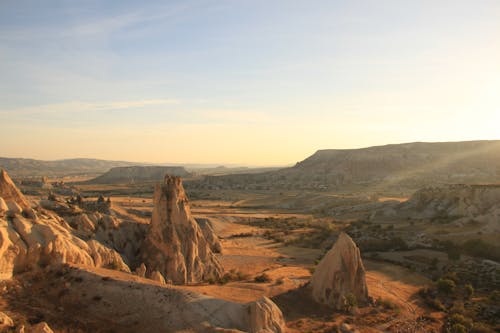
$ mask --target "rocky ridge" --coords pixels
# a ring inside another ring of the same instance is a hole
[[[86,241],[76,236],[66,221],[55,214],[40,207],[31,208],[30,203],[16,187],[6,172],[1,170],[0,181],[0,237],[0,279],[6,279],[11,278],[13,274],[19,272],[51,264],[71,263],[92,266],[112,266],[125,271],[129,271],[128,267],[117,252],[112,249],[92,240]]]

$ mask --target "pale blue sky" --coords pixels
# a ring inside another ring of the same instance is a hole
[[[381,0],[339,1],[51,1],[0,0],[0,156],[48,159],[87,157],[155,162],[232,163],[259,165],[291,164],[320,149],[357,147],[411,141],[449,141],[476,139],[500,139],[500,2],[495,0],[467,1],[387,1]]]

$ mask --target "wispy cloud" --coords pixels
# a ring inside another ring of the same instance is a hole
[[[85,112],[102,111],[115,110],[138,109],[150,107],[180,104],[180,101],[176,99],[144,99],[142,100],[116,101],[112,102],[91,103],[77,102],[79,101],[72,102],[60,103],[26,107],[11,109],[0,109],[0,114],[25,114],[23,115],[32,114],[46,114],[69,113]]]
[[[62,19],[57,20],[52,24],[48,24],[44,26],[29,25],[3,26],[0,32],[0,40],[5,41],[23,41],[37,39],[56,39],[67,38],[71,39],[80,37],[107,36],[115,32],[133,25],[141,24],[155,21],[176,20],[181,20],[190,15],[190,9],[197,4],[191,1],[187,1],[179,3],[131,10],[124,12],[106,16],[100,16],[87,17],[82,13],[79,19],[75,21],[70,19],[66,20]],[[78,8],[73,8],[74,11],[78,11]]]

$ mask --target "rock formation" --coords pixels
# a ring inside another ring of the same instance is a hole
[[[159,271],[165,278],[177,284],[195,283],[211,278],[216,278],[222,275],[222,268],[212,251],[200,228],[191,214],[188,201],[180,178],[166,175],[163,184],[156,184],[153,201],[154,207],[151,223],[142,247],[142,260],[145,264],[150,274],[155,271]]]
[[[53,333],[53,331],[46,322],[41,322],[37,324],[31,327],[32,328],[28,330],[28,333]]]
[[[406,212],[410,216],[416,218],[432,218],[444,216],[449,217],[472,217],[486,214],[493,210],[500,208],[500,185],[464,185],[458,184],[435,187],[427,187],[415,192],[409,200],[398,207],[398,210],[402,213]]]
[[[341,233],[333,247],[325,256],[318,265],[311,279],[312,294],[314,299],[318,302],[331,306],[337,309],[342,309],[345,304],[347,295],[351,294],[355,296],[358,303],[365,303],[368,299],[368,292],[365,277],[365,270],[361,258],[359,249],[351,238],[346,233]]]
[[[31,209],[31,206],[22,193],[18,190],[16,186],[5,170],[1,169],[0,172],[0,195],[9,206],[9,202],[15,203],[20,206],[24,210]]]
[[[214,253],[222,253],[222,246],[218,237],[215,233],[213,229],[212,223],[209,219],[205,218],[196,218],[196,221],[200,227],[204,236],[208,243],[211,249]]]
[[[37,267],[41,265],[69,263],[80,264],[91,266],[101,266],[129,271],[128,267],[116,251],[93,240],[85,241],[74,234],[72,229],[65,220],[50,212],[38,207],[35,214],[28,201],[16,187],[7,174],[3,170],[0,175],[0,198],[4,198],[7,203],[8,209],[6,216],[0,215],[0,279],[6,279],[11,278],[13,274]]]
[[[137,276],[142,277],[144,278],[146,274],[147,269],[144,263],[142,263],[134,271]]]
[[[15,326],[13,321],[8,315],[3,312],[0,312],[0,332],[2,332],[6,331],[11,328]]]
[[[151,274],[150,278],[155,281],[159,282],[160,284],[165,285],[166,283],[166,282],[163,276],[160,272],[156,271],[155,271]]]
[[[128,333],[143,332],[231,332],[264,333],[282,333],[286,331],[284,319],[282,313],[272,301],[266,298],[248,303],[240,303],[212,297],[179,287],[168,288],[157,284],[129,280],[120,273],[116,274],[125,278],[115,278],[112,283],[103,283],[102,275],[82,269],[71,269],[64,276],[65,280],[72,281],[76,279],[81,281],[77,286],[67,289],[62,282],[57,282],[49,293],[56,295],[62,290],[66,290],[66,296],[62,298],[60,306],[67,308],[79,308],[79,320],[93,325],[100,319],[105,319],[106,330],[111,331]],[[104,301],[100,302],[91,301],[95,295],[101,296]],[[34,288],[40,285],[47,285],[42,282],[35,282]],[[82,296],[82,290],[88,291],[87,296]],[[91,302],[92,306],[80,306]]]
[[[272,302],[269,298],[263,296],[263,298],[255,302],[249,304],[249,315],[250,321],[249,326],[251,332],[258,332],[262,333],[267,332],[278,332],[280,333],[285,332],[285,322],[281,311],[276,304]]]

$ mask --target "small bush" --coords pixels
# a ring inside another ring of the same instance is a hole
[[[228,282],[235,281],[241,281],[249,279],[248,275],[244,274],[236,269],[233,269],[228,272],[227,272],[215,282],[219,283],[217,284],[227,284]]]
[[[284,284],[284,278],[282,277],[278,278],[276,281],[276,285],[280,285]]]
[[[459,324],[463,326],[467,331],[471,329],[473,325],[473,323],[471,319],[460,314],[459,314],[455,313],[457,314],[452,314],[448,319],[452,327],[457,324]]]
[[[379,298],[378,301],[379,304],[384,308],[390,310],[398,310],[399,308],[399,306],[390,300],[388,299]]]
[[[454,281],[449,279],[439,279],[436,284],[438,291],[445,294],[450,294],[454,292],[456,285]]]
[[[255,277],[254,280],[255,282],[260,283],[267,283],[272,281],[268,274],[264,273],[263,273],[262,274]]]
[[[467,299],[471,299],[474,294],[474,289],[472,285],[470,284],[466,284],[464,287],[465,294],[465,298]]]
[[[495,333],[495,331],[487,325],[483,323],[474,323],[472,328],[470,331],[470,333]]]
[[[439,311],[443,311],[443,313],[446,309],[442,302],[438,299],[431,298],[427,299],[426,298],[426,303],[433,309]]]
[[[458,324],[454,324],[449,328],[448,332],[451,333],[467,333],[467,331],[466,327],[461,324],[460,324],[456,323]]]
[[[343,296],[343,303],[344,311],[348,312],[352,310],[353,308],[357,307],[358,303],[355,295],[351,293],[349,293]]]

